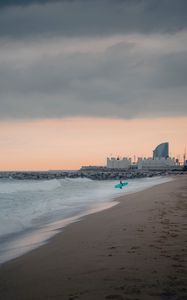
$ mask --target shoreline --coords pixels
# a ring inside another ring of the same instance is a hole
[[[64,231],[59,233],[50,240],[48,244],[42,246],[22,256],[0,266],[0,293],[3,299],[14,300],[21,299],[61,299],[65,300],[80,299],[149,299],[161,299],[166,296],[170,299],[185,299],[187,292],[185,287],[186,267],[187,242],[185,235],[187,228],[185,221],[187,210],[185,200],[187,196],[187,176],[180,176],[180,178],[168,183],[159,184],[146,190],[116,198],[119,204],[109,209],[85,216],[80,222],[70,224]]]
[[[159,185],[173,180],[173,178],[169,177],[156,177],[150,178],[156,180],[156,182],[147,183],[143,182],[143,186],[142,183],[138,186],[136,188],[132,186],[132,182],[129,181],[128,187],[120,191],[121,195],[110,195],[110,197],[104,201],[98,202],[97,201],[91,206],[87,209],[83,211],[78,214],[73,215],[57,221],[54,221],[36,229],[29,229],[25,231],[14,234],[11,238],[7,237],[4,242],[0,244],[1,248],[0,259],[0,265],[13,260],[34,250],[48,243],[52,240],[54,236],[62,232],[68,226],[73,223],[76,223],[80,221],[85,217],[91,214],[99,212],[110,208],[117,204],[118,199],[127,195],[137,193],[137,192],[151,188],[153,186]],[[110,183],[115,184],[114,181]],[[140,184],[141,178],[139,183]]]

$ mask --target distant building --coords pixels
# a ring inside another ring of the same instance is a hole
[[[150,158],[138,159],[138,169],[151,170],[167,170],[178,169],[179,167],[179,162],[174,158],[170,158],[169,155],[169,144],[167,141],[166,143],[162,143],[157,146],[153,152],[153,158]]]
[[[187,171],[187,160],[185,160],[184,163],[184,170]]]
[[[107,168],[114,169],[129,169],[131,166],[131,159],[125,157],[121,159],[120,158],[116,158],[112,157],[113,158],[107,158]]]
[[[167,141],[166,143],[162,143],[157,146],[153,152],[153,159],[159,158],[159,159],[163,158],[167,159],[169,156],[169,144]]]
[[[153,157],[147,158],[143,158],[139,157],[136,162],[132,163],[131,158],[124,157],[122,159],[118,157],[107,158],[107,168],[114,169],[125,169],[127,170],[132,169],[137,170],[135,169],[142,170],[158,171],[175,170],[181,170],[181,168],[179,160],[172,158],[169,157],[169,144],[170,143],[166,142],[158,145],[153,152]],[[184,155],[184,168],[187,169],[187,166],[186,155]]]
[[[165,170],[171,170],[180,168],[179,164],[176,162],[175,158],[154,158],[156,159],[150,158],[145,158],[143,159],[139,159],[138,162],[138,169],[141,170],[160,170],[158,171]]]

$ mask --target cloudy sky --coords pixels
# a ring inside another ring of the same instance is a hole
[[[119,155],[149,155],[157,143],[167,140],[171,143],[173,154],[179,155],[185,146],[187,122],[187,0],[181,0],[34,0],[0,0],[0,147],[1,165],[3,169],[24,169],[76,168],[85,163],[102,164],[108,154]],[[143,147],[138,137],[148,145]],[[76,155],[69,151],[76,147]],[[120,131],[119,139],[115,140]]]

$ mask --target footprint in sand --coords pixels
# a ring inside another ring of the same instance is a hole
[[[117,248],[118,247],[112,246],[107,249],[113,250]]]
[[[183,269],[183,265],[179,264],[174,264],[171,266],[175,268],[179,268]]]
[[[121,300],[125,299],[120,295],[109,295],[104,298],[106,299],[110,299]]]
[[[131,250],[135,250],[141,248],[137,246],[133,246],[132,248],[131,246]]]
[[[129,250],[128,253],[130,254],[137,253],[135,251],[131,250]]]
[[[175,296],[176,294],[175,290],[171,289],[165,289],[161,294],[161,296],[168,297]]]
[[[76,294],[75,296],[71,296],[67,299],[70,300],[75,300],[79,298]]]

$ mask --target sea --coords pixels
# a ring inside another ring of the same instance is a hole
[[[128,185],[121,189],[113,188],[120,181],[112,180],[107,180],[103,181],[91,180],[86,178],[41,180],[28,180],[0,179],[0,264],[4,263],[28,252],[48,242],[54,235],[63,230],[64,227],[74,222],[78,222],[86,215],[109,208],[118,203],[112,200],[122,195],[134,193],[171,180],[171,178],[163,177],[151,177],[153,178],[128,179]]]

